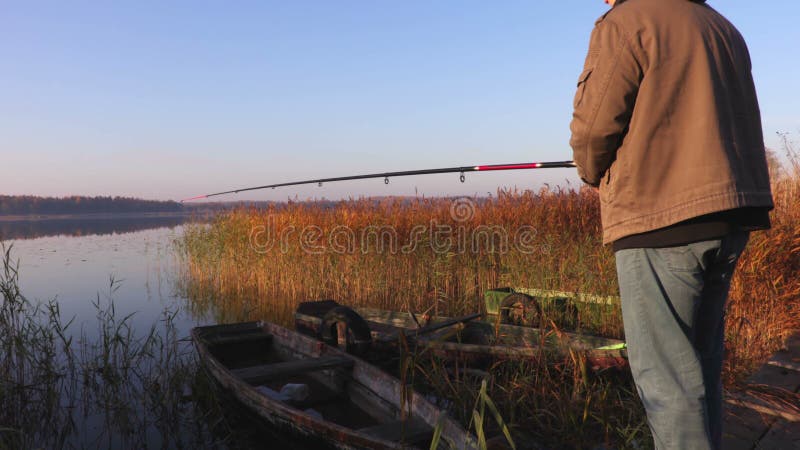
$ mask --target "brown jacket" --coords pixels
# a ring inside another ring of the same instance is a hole
[[[705,214],[749,206],[771,207],[772,203],[758,103],[752,78],[749,54],[742,36],[726,19],[702,1],[678,0],[629,0],[617,5],[597,22],[591,36],[589,51],[575,97],[571,144],[580,177],[587,183],[600,188],[603,241],[607,244],[625,236],[654,230]]]

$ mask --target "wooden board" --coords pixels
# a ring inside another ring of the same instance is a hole
[[[254,321],[250,322],[246,322],[230,324],[224,324],[212,325],[200,327],[204,336],[207,336],[216,333],[231,333],[244,332],[258,330],[261,328],[259,322]]]
[[[620,306],[620,297],[614,296],[604,296],[572,292],[549,290],[530,288],[513,288],[513,291],[517,293],[522,293],[534,297],[557,298],[566,298],[581,303],[596,304],[601,305],[616,306]]]
[[[209,344],[214,345],[243,344],[243,343],[263,341],[266,343],[272,342],[272,335],[262,332],[257,332],[238,334],[217,336],[213,335],[207,338],[206,339]]]
[[[800,450],[800,422],[779,422],[772,426],[765,436],[761,439],[756,447],[759,450]]]
[[[726,398],[723,434],[723,448],[736,450],[753,449],[776,450],[793,449],[800,450],[800,413],[789,404],[772,401],[768,402],[759,397],[765,389],[769,392],[775,391],[777,396],[782,390],[791,393],[800,392],[800,371],[798,365],[800,358],[800,333],[796,333],[788,340],[784,349],[776,353],[770,360],[748,379],[752,393],[726,394]]]
[[[723,407],[723,427],[722,448],[728,450],[752,450],[755,444],[763,436],[765,432],[774,421],[773,417],[761,415],[757,412],[745,407],[726,404]]]
[[[420,328],[408,330],[403,330],[407,335],[408,338],[416,338],[433,332],[445,328],[462,323],[474,320],[482,316],[481,312],[462,317],[443,320],[439,322],[430,324]],[[397,339],[401,330],[399,329],[381,337],[381,340],[392,341]]]
[[[773,416],[791,422],[800,422],[800,413],[785,404],[779,404],[767,401],[752,395],[736,393],[727,393],[725,399],[726,403],[737,406],[749,409],[764,415]]]
[[[793,370],[768,364],[764,364],[753,376],[748,379],[748,383],[753,384],[759,384],[772,386],[787,390],[795,393],[800,385],[800,372]]]
[[[338,368],[348,368],[354,365],[353,359],[341,356],[331,356],[327,357],[303,359],[294,361],[260,365],[230,371],[236,376],[251,384],[260,384],[273,379],[314,371]]]
[[[394,442],[404,442],[409,444],[430,441],[433,433],[433,429],[428,424],[421,420],[413,418],[405,421],[398,420],[366,428],[358,429],[359,432],[382,439]]]

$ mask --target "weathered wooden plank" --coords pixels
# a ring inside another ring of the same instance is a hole
[[[777,417],[790,422],[800,422],[800,414],[795,410],[789,407],[780,404],[769,402],[751,395],[728,392],[725,397],[725,401],[732,405],[750,409],[759,413]]]
[[[225,335],[215,335],[209,336],[206,340],[210,345],[215,345],[242,344],[252,342],[264,341],[266,343],[271,342],[273,337],[271,334],[260,331],[259,332]]]
[[[800,352],[800,334],[795,334],[788,340],[784,349],[779,351],[770,360],[748,379],[749,384],[762,386],[750,386],[755,390],[750,393],[726,393],[723,435],[723,448],[736,450],[765,449],[800,449],[800,414],[795,406],[782,400],[783,396],[776,394],[775,401],[767,401],[770,397],[758,398],[773,391],[780,392],[777,388],[796,393],[800,387],[800,373],[797,369]]]
[[[777,421],[759,442],[755,449],[762,450],[796,450],[800,449],[800,422],[795,422]]]
[[[576,350],[592,350],[600,347],[619,344],[624,342],[616,339],[598,336],[565,332],[544,331],[540,329],[527,327],[508,325],[501,325],[498,329],[497,342],[507,345],[537,345],[543,342],[547,345],[553,345],[565,348],[570,348]]]
[[[620,303],[620,298],[616,296],[604,296],[589,294],[572,292],[549,290],[530,288],[513,288],[513,292],[522,293],[534,297],[557,298],[566,298],[581,303],[595,304],[613,306],[618,306]]]
[[[476,313],[462,317],[450,319],[435,323],[422,328],[410,330],[403,330],[408,336],[412,338],[421,336],[443,328],[477,319],[484,314]],[[392,340],[397,339],[401,330],[397,330],[397,331],[390,333],[380,338],[383,340]]]
[[[374,426],[360,429],[358,431],[365,434],[382,439],[394,442],[404,442],[410,444],[425,442],[431,440],[433,433],[433,429],[424,421],[416,418],[412,418],[404,421],[397,420]]]
[[[752,384],[758,384],[767,385],[784,389],[792,392],[796,392],[800,386],[800,372],[767,364],[759,369],[755,374],[748,378],[748,382]]]
[[[437,330],[458,324],[468,322],[479,318],[484,315],[481,313],[474,313],[466,316],[450,319],[427,325],[421,328],[410,330],[413,336],[419,336],[430,333]]]
[[[724,404],[722,448],[729,450],[752,450],[755,444],[765,433],[770,425],[775,419],[770,416],[764,416],[754,411],[744,407],[727,404]]]
[[[338,368],[348,368],[354,366],[354,360],[350,358],[341,356],[328,356],[330,357],[312,358],[293,361],[261,365],[233,370],[231,372],[236,376],[251,384],[260,384],[272,379],[294,375],[314,371]]]
[[[261,324],[255,320],[251,322],[248,322],[225,324],[212,325],[200,327],[203,335],[210,335],[216,333],[231,333],[246,332],[261,329]]]
[[[295,330],[300,333],[314,338],[319,340],[319,329],[322,321],[320,317],[299,313],[295,313],[294,317],[295,323]]]
[[[356,310],[365,320],[387,324],[399,327],[412,329],[423,328],[431,323],[435,323],[437,319],[427,314],[420,314],[419,317],[415,316],[410,312],[406,312],[376,309],[376,308],[361,307]]]
[[[793,371],[800,372],[800,357],[792,357],[789,355],[775,355],[777,356],[767,362],[767,364],[773,366]]]

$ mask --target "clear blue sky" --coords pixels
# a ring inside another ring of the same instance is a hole
[[[519,1],[208,1],[0,1],[0,149],[0,193],[48,195],[121,195],[174,200],[197,194],[293,179],[459,165],[572,159],[568,144],[572,99],[593,23],[607,8],[601,0]],[[720,1],[709,2],[739,27],[750,46],[768,146],[778,147],[775,131],[800,132],[800,98],[797,47],[800,42],[800,1]],[[576,180],[573,170],[468,175],[465,185],[458,182],[457,175],[395,179],[387,187],[379,180],[270,191],[226,199],[272,199],[404,194],[487,194],[499,186],[525,188]]]

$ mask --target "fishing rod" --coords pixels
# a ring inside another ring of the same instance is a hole
[[[210,198],[211,197],[263,189],[274,189],[280,187],[314,184],[323,185],[323,183],[377,178],[384,178],[384,183],[389,185],[389,179],[395,177],[418,175],[453,173],[460,173],[460,182],[465,182],[465,172],[497,171],[529,169],[562,168],[576,167],[573,161],[561,161],[559,162],[542,162],[484,165],[416,170],[389,172],[346,176],[279,183],[267,185],[243,188],[197,196],[181,200],[181,202]]]

